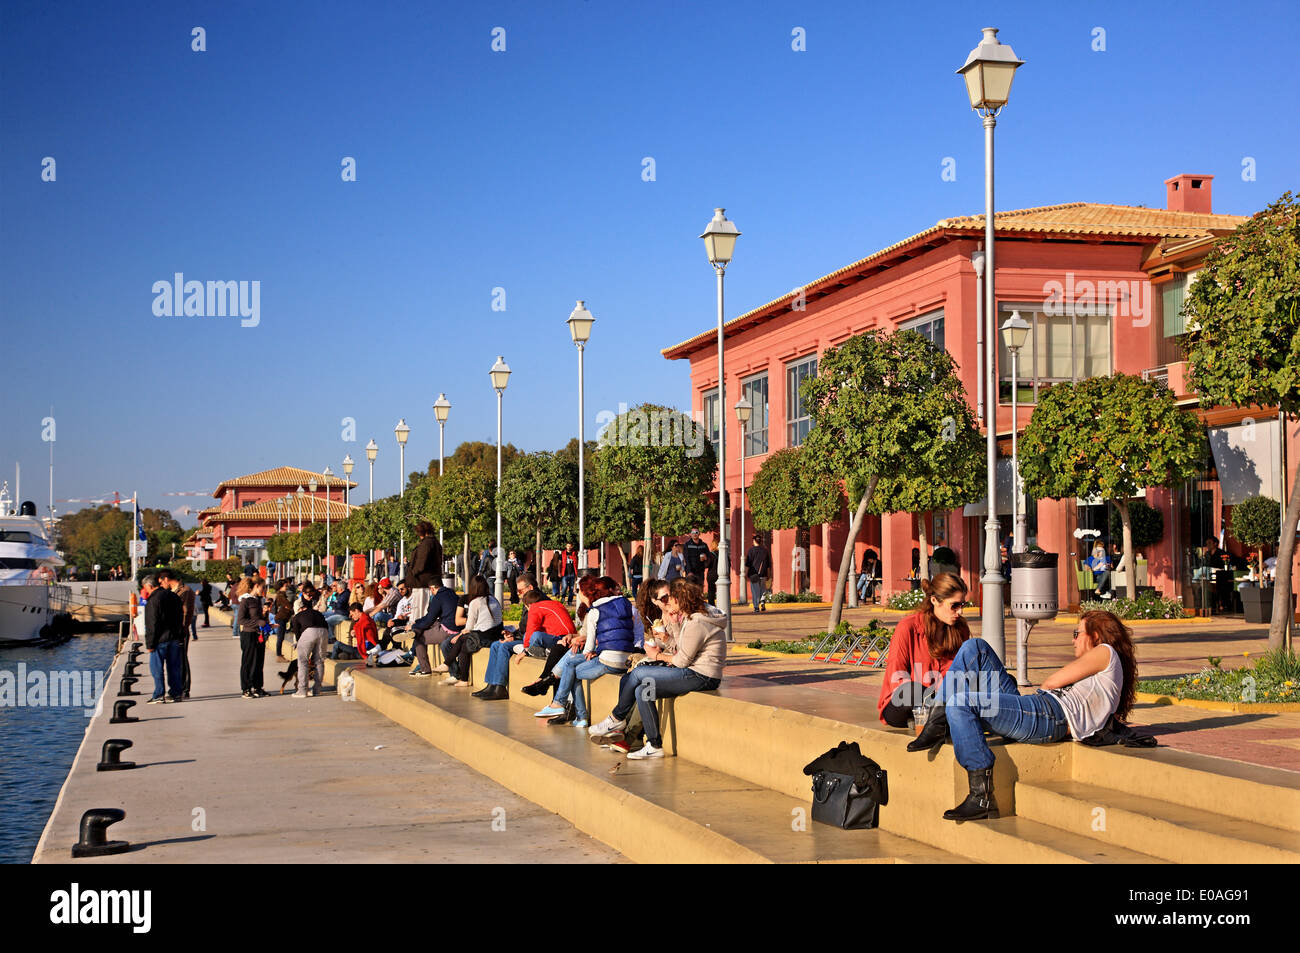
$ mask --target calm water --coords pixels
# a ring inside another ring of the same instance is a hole
[[[116,643],[115,634],[83,634],[60,646],[49,648],[12,648],[0,650],[0,762],[0,808],[4,813],[4,823],[0,825],[0,863],[29,863],[90,720],[81,704],[94,696],[94,673],[105,673],[112,660]],[[39,700],[34,686],[53,682],[55,687],[45,692],[45,705],[16,707],[15,687],[27,703]],[[52,673],[81,673],[76,680],[79,693],[72,697],[72,680],[52,678]],[[26,687],[17,680],[20,674],[25,676]]]

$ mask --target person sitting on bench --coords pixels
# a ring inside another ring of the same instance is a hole
[[[931,580],[920,580],[925,597],[920,608],[899,622],[891,638],[878,704],[878,716],[883,723],[892,727],[906,728],[913,709],[925,705],[942,675],[946,672],[961,645],[970,638],[970,629],[960,613],[966,605],[967,588],[960,576],[950,573],[940,573]]]

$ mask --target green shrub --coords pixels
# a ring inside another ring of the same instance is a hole
[[[765,642],[758,640],[749,643],[747,647],[785,654],[811,654],[829,633],[823,631],[807,638],[795,641],[773,641]],[[885,636],[884,648],[886,652],[893,631],[874,618],[864,627],[855,627],[844,621],[840,622],[834,631],[836,637],[850,636],[850,641],[859,636],[867,636],[868,640],[873,637]]]
[[[1213,667],[1179,677],[1139,680],[1138,691],[1171,696],[1178,699],[1207,700],[1245,703],[1300,702],[1300,659],[1295,652],[1279,647],[1264,654],[1252,666],[1229,670]]]
[[[1125,597],[1108,600],[1088,600],[1081,603],[1080,612],[1103,610],[1111,612],[1121,619],[1181,619],[1187,615],[1181,600],[1166,598],[1153,591],[1148,591],[1131,600]]]
[[[817,593],[810,591],[805,591],[797,594],[781,591],[770,593],[767,597],[767,601],[772,604],[793,603],[818,603],[822,601],[821,596]]]
[[[920,607],[923,603],[925,595],[921,589],[891,593],[887,601],[887,608],[894,610],[907,611],[912,611]]]

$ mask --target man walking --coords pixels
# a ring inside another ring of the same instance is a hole
[[[572,542],[566,542],[565,548],[560,555],[560,575],[562,579],[562,599],[567,604],[572,604],[574,597],[574,587],[577,571],[577,556]]]
[[[150,670],[154,683],[154,692],[148,704],[163,703],[168,695],[173,702],[182,701],[182,654],[185,636],[183,628],[183,608],[180,598],[174,593],[160,586],[155,575],[147,575],[142,583],[142,591],[146,600],[145,613],[145,639],[146,651],[150,656]]]
[[[697,577],[698,583],[703,587],[707,587],[707,576],[709,561],[709,549],[706,543],[700,538],[700,529],[692,528],[688,539],[684,545],[684,553],[685,575]]]
[[[762,536],[756,532],[752,538],[753,544],[746,554],[745,566],[754,613],[766,610],[764,597],[765,583],[771,576],[771,557],[767,549],[762,543]]]
[[[170,570],[164,569],[157,574],[164,586],[180,598],[182,605],[182,698],[190,698],[191,674],[188,660],[189,642],[193,639],[197,639],[196,626],[197,615],[195,604],[195,592]]]

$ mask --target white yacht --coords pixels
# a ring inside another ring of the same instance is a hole
[[[27,501],[22,503],[16,512],[12,510],[4,492],[0,489],[0,645],[21,644],[66,637],[70,632],[68,609],[70,588],[55,583],[55,570],[65,562],[50,545],[43,525],[37,517],[34,503]]]

